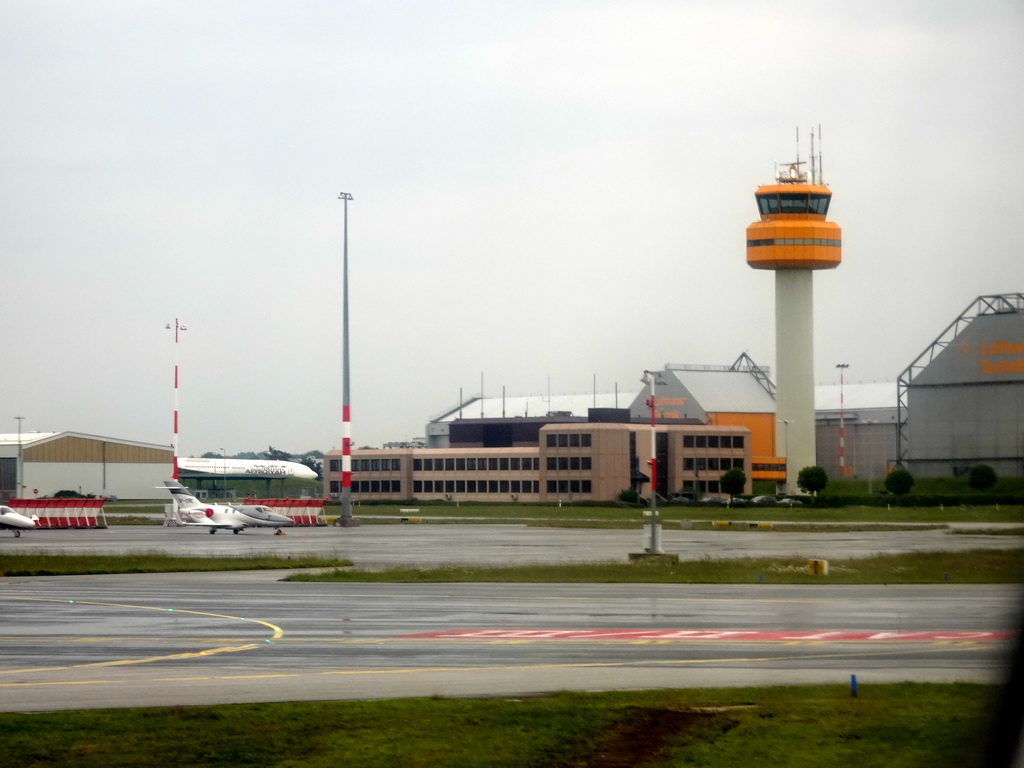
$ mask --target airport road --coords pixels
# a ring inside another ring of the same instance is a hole
[[[643,551],[646,534],[640,530],[568,529],[520,525],[423,523],[403,525],[365,525],[353,528],[291,528],[285,536],[274,536],[270,529],[248,529],[237,535],[222,531],[212,535],[200,528],[170,528],[159,526],[113,526],[104,530],[31,530],[19,538],[0,532],[0,557],[7,552],[43,552],[67,554],[123,554],[131,552],[162,552],[193,555],[312,554],[351,559],[360,568],[378,568],[400,566],[428,567],[451,564],[518,564],[602,561],[626,561],[629,553]],[[954,535],[943,529],[812,533],[748,529],[699,531],[665,528],[662,535],[663,549],[686,559],[764,556],[833,559],[915,551],[1021,548],[1024,539],[1016,536]]]
[[[284,583],[279,572],[16,578],[0,579],[0,711],[33,711],[78,708],[295,700],[363,699],[408,696],[520,696],[565,689],[579,690],[832,682],[846,684],[853,673],[862,687],[899,680],[1000,682],[1023,597],[1019,585],[951,585],[901,586],[386,584]],[[221,536],[228,545],[243,537]]]

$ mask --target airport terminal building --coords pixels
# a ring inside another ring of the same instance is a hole
[[[448,448],[365,449],[353,451],[352,470],[353,499],[366,500],[528,501],[548,503],[616,499],[622,490],[633,489],[646,496],[650,489],[651,425],[630,422],[627,409],[617,411],[599,410],[582,419],[558,415],[525,421],[515,418],[456,421],[450,425]],[[736,467],[747,472],[750,491],[751,435],[747,427],[674,422],[658,425],[655,446],[658,470],[656,478],[659,494],[665,498],[687,491],[700,495],[721,493],[719,479],[723,471]],[[341,454],[336,450],[325,455],[325,487],[331,499],[340,494]]]

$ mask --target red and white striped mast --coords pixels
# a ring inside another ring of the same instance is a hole
[[[840,413],[839,436],[839,474],[841,478],[846,477],[845,460],[845,441],[844,396],[844,374],[849,364],[842,363],[835,366],[840,370]]]
[[[338,199],[343,200],[344,210],[343,256],[343,382],[342,427],[342,469],[341,492],[341,513],[336,525],[350,526],[355,524],[352,514],[351,466],[351,415],[350,392],[349,309],[348,266],[348,202],[354,198],[350,193],[341,192]]]
[[[172,479],[178,480],[179,476],[178,468],[179,446],[179,357],[178,348],[180,331],[184,331],[188,328],[180,324],[178,318],[175,318],[174,329],[175,360],[174,365],[174,400],[173,423],[173,462]],[[171,329],[172,325],[166,324],[165,329]]]

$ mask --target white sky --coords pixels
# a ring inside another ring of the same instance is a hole
[[[837,362],[849,362],[848,381],[892,380],[979,294],[1024,291],[1020,262],[1024,201],[1024,7],[1016,0],[829,3],[552,0],[396,2],[392,0],[167,0],[0,0],[0,365],[0,429],[67,430],[170,444],[174,337],[163,326],[181,317],[181,454],[278,448],[297,452],[341,446],[342,207],[337,193],[349,191],[353,437],[359,446],[420,436],[427,418],[484,384],[487,395],[560,393],[638,389],[641,371],[667,362],[729,364],[744,349],[760,364],[774,366],[774,275],[745,266],[745,227],[758,218],[752,192],[772,180],[773,162],[793,160],[797,125],[806,157],[808,129],[822,124],[825,177],[835,193],[829,217],[843,228],[843,265],[815,276],[815,375],[831,383]]]

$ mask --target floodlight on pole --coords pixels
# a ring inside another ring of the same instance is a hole
[[[186,326],[180,324],[179,319],[175,318],[173,327],[174,333],[174,399],[173,422],[173,454],[172,479],[178,480],[179,476],[178,460],[179,456],[179,355],[178,347],[180,332],[188,330]],[[165,329],[172,330],[172,325],[167,323]]]
[[[650,489],[649,512],[650,516],[648,546],[646,550],[648,554],[662,554],[660,535],[660,525],[658,520],[657,499],[657,475],[656,388],[660,372],[645,370],[641,381],[650,386],[650,398],[648,402],[651,412],[651,457],[649,461],[650,469]]]
[[[839,476],[842,478],[846,476],[845,449],[845,424],[844,401],[844,374],[849,365],[845,363],[840,363],[835,366],[840,372],[840,414],[839,437]]]
[[[18,434],[17,441],[18,447],[15,478],[15,493],[17,497],[21,497],[23,485],[23,464],[22,441],[22,421],[26,418],[20,415],[15,417],[18,423]]]
[[[343,243],[343,366],[342,441],[342,464],[341,513],[336,525],[350,526],[354,524],[352,512],[351,467],[351,429],[349,307],[348,248],[348,203],[354,198],[350,193],[341,192],[338,199],[343,201],[344,213]]]

